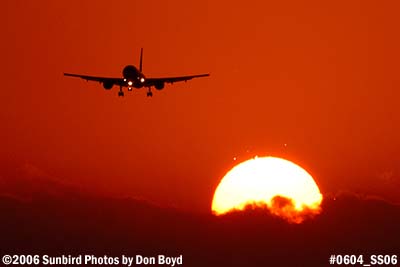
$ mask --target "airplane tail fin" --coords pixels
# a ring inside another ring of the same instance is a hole
[[[143,52],[143,48],[141,48],[140,58],[139,71],[142,72],[142,66]]]

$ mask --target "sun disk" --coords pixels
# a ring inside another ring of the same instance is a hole
[[[212,204],[212,212],[217,215],[223,214],[233,210],[242,210],[249,206],[264,205],[274,214],[284,218],[292,222],[299,222],[303,221],[305,213],[319,213],[322,196],[317,185],[310,174],[299,166],[290,161],[274,157],[259,157],[245,161],[239,164],[229,171],[222,179],[215,192]]]

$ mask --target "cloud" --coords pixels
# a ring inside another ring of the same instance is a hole
[[[357,254],[396,253],[400,245],[398,237],[400,221],[400,207],[381,200],[361,198],[353,194],[340,195],[335,198],[325,198],[322,204],[323,212],[319,215],[300,224],[289,224],[277,217],[260,209],[249,210],[218,216],[182,212],[178,210],[157,207],[145,202],[126,198],[122,199],[81,194],[78,198],[68,195],[46,195],[39,199],[22,203],[15,199],[0,196],[0,209],[2,216],[2,241],[0,248],[4,253],[41,253],[55,255],[66,253],[118,256],[123,254],[131,256],[138,254],[157,255],[158,253],[176,255],[182,254],[185,266],[323,266],[327,265],[330,254],[335,253]],[[291,206],[289,200],[280,198],[276,200],[276,206],[283,207]]]
[[[331,253],[357,254],[397,253],[400,243],[398,237],[400,221],[400,206],[392,204],[382,199],[345,192],[336,195],[324,197],[321,214],[317,215],[313,212],[292,216],[293,202],[289,199],[277,196],[273,201],[272,207],[249,206],[243,211],[238,211],[219,216],[183,212],[175,209],[158,207],[142,200],[97,195],[50,175],[33,165],[29,164],[20,167],[12,175],[3,173],[0,178],[0,205],[2,241],[0,245],[0,252],[27,254],[33,253],[54,255],[67,254],[86,254],[118,256],[123,254],[131,256],[138,254],[156,255],[160,253],[174,255],[183,255],[185,266],[296,266],[300,265],[315,266],[325,266]],[[280,217],[297,222],[307,217],[302,223],[287,223]]]
[[[311,209],[311,208],[303,206],[301,211],[297,210],[295,207],[294,201],[290,198],[278,195],[272,198],[269,205],[259,202],[248,203],[242,210],[234,209],[227,213],[228,214],[236,213],[240,214],[244,213],[253,214],[265,214],[266,216],[270,216],[278,218],[281,220],[284,220],[289,223],[301,223],[306,220],[312,218],[317,215],[321,212],[321,208],[319,207]]]
[[[286,219],[289,223],[301,223],[305,220],[311,218],[320,213],[320,208],[313,209],[305,207],[300,211],[296,210],[293,200],[289,198],[280,196],[276,196],[271,200],[271,204],[268,210],[273,214]]]
[[[35,165],[29,163],[25,163],[10,171],[4,172],[0,177],[0,195],[6,195],[15,197],[15,198],[28,200],[38,196],[46,195],[59,196],[82,194],[91,194],[90,190],[85,189],[75,184],[51,175],[47,173]]]

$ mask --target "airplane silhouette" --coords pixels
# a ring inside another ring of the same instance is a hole
[[[158,90],[162,90],[166,82],[172,84],[175,82],[185,81],[190,80],[194,78],[205,77],[209,76],[209,74],[203,74],[184,76],[173,77],[151,78],[147,78],[142,72],[143,52],[143,48],[141,48],[140,60],[139,69],[132,65],[128,65],[124,68],[122,72],[123,78],[100,77],[75,74],[68,73],[64,73],[65,76],[79,77],[87,81],[96,81],[102,83],[104,88],[109,91],[115,85],[119,86],[120,90],[119,89],[118,96],[124,97],[123,87],[127,87],[129,92],[134,88],[148,87],[147,97],[151,97],[153,94],[150,87],[154,86]]]

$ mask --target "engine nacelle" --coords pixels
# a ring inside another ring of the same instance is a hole
[[[164,87],[164,82],[156,82],[154,85],[157,90],[162,90]]]
[[[113,85],[113,83],[108,81],[106,81],[102,83],[104,84],[103,85],[104,89],[108,90],[112,89]]]

